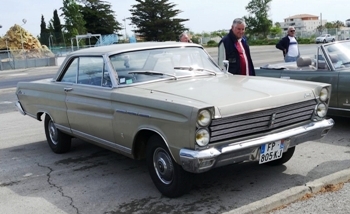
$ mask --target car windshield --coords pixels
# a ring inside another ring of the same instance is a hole
[[[166,79],[172,79],[176,80],[183,77],[189,77],[201,75],[210,76],[215,75],[222,72],[209,55],[200,47],[176,47],[172,48],[168,48],[144,50],[123,53],[110,56],[110,60],[118,76],[118,80],[119,84],[128,84],[152,81]]]
[[[319,37],[326,37],[326,35],[322,35]]]
[[[325,47],[326,52],[333,65],[335,69],[339,69],[343,68],[350,67],[350,42],[341,42],[339,43],[338,43],[327,45]]]

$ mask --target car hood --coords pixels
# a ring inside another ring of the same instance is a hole
[[[259,77],[249,77],[226,74],[207,78],[180,79],[141,85],[137,86],[138,89],[149,90],[154,98],[163,99],[168,101],[190,105],[199,108],[213,106],[220,111],[221,116],[240,114],[253,111],[267,109],[304,101],[312,99],[315,97],[312,89],[316,88],[316,84],[293,80],[285,80],[273,78]]]
[[[316,37],[316,39],[323,39],[327,37],[325,37]]]

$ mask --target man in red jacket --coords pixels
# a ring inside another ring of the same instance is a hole
[[[218,53],[218,62],[221,67],[224,59],[228,61],[229,65],[228,72],[234,74],[249,76],[255,76],[255,72],[253,64],[250,53],[250,50],[246,39],[244,35],[246,25],[245,21],[241,18],[236,18],[233,22],[231,29],[228,34],[224,37],[222,39],[219,43],[218,48],[219,48]]]

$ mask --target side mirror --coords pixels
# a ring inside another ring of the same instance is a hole
[[[229,61],[227,60],[223,60],[223,65],[225,69],[226,72],[228,72],[229,68]]]

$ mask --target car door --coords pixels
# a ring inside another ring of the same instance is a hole
[[[106,144],[114,142],[114,139],[112,126],[113,112],[110,99],[112,90],[108,72],[105,66],[104,60],[102,56],[90,56],[85,57],[76,57],[68,69],[73,71],[70,73],[76,73],[76,75],[72,85],[66,88],[66,97],[67,115],[72,132],[76,135],[102,143]],[[64,76],[62,80],[66,80]]]
[[[282,73],[282,70],[284,69],[274,68],[262,68],[264,67],[256,69],[255,70],[256,76],[260,76],[271,77],[280,78]]]
[[[316,82],[329,83],[332,85],[331,98],[329,106],[332,107],[337,107],[338,105],[338,88],[337,86],[339,78],[339,72],[335,71],[323,70],[313,70],[309,69],[311,70],[283,70],[281,76],[281,78],[290,79],[302,80]]]
[[[347,71],[339,71],[338,93],[338,106],[336,107],[340,108],[350,110],[350,86],[349,88],[350,80],[350,72],[349,70]]]

